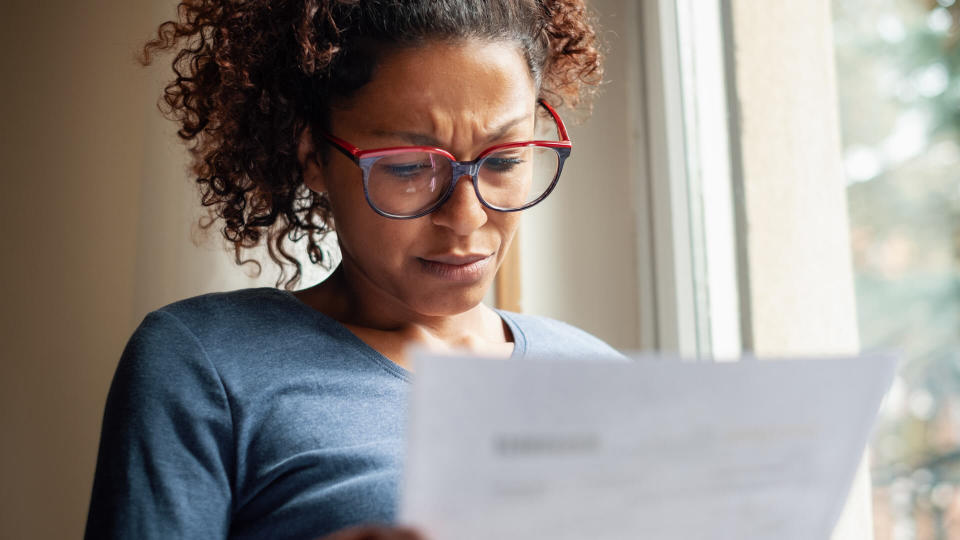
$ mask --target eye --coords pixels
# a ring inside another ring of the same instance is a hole
[[[484,168],[493,172],[504,173],[509,172],[525,162],[526,161],[519,156],[513,157],[503,156],[498,157],[491,157],[484,160],[483,165]]]
[[[416,163],[390,164],[386,164],[382,166],[382,172],[391,176],[404,179],[409,178],[414,178],[420,175],[425,171],[429,171],[433,169],[431,162],[418,162]]]

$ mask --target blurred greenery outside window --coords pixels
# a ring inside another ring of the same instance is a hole
[[[835,50],[860,340],[863,349],[899,350],[904,362],[885,405],[871,446],[876,539],[960,539],[960,273],[960,49],[960,2],[954,0],[833,0]]]

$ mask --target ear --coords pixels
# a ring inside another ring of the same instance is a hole
[[[327,191],[323,175],[322,166],[318,157],[318,153],[315,147],[311,131],[308,126],[301,133],[297,153],[297,158],[301,166],[304,184],[310,189],[318,193],[322,193]]]

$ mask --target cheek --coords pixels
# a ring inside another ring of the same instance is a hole
[[[521,216],[521,212],[508,212],[506,213],[494,212],[491,220],[501,232],[504,242],[508,242],[512,239],[520,224]]]
[[[348,162],[343,158],[332,157],[325,171],[325,187],[329,197],[335,208],[341,208],[345,211],[359,202],[365,202],[363,191],[362,171],[352,163]]]
[[[381,267],[393,267],[404,264],[411,257],[419,239],[424,236],[415,222],[393,220],[376,214],[362,198],[361,193],[361,200],[340,201],[339,206],[334,202],[334,222],[340,244],[354,259]]]
[[[369,236],[366,230],[375,224],[376,218],[380,217],[367,204],[363,191],[362,177],[352,175],[352,170],[333,167],[327,181],[327,196],[331,205],[331,212],[334,222],[334,227],[340,237],[344,238]]]

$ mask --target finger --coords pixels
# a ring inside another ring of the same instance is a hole
[[[398,536],[392,537],[390,538],[395,538],[397,540],[426,540],[424,536],[418,530],[408,527],[397,527],[391,531]]]
[[[361,526],[353,527],[339,531],[317,540],[426,540],[418,531],[408,527],[373,526],[367,525]]]
[[[383,529],[383,527],[373,526],[358,526],[340,530],[325,537],[314,539],[317,540],[365,540],[377,537]]]

